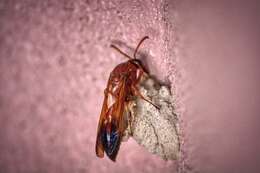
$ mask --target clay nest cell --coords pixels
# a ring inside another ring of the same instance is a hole
[[[159,107],[159,109],[153,105],[146,101],[138,97],[130,103],[130,110],[131,116],[129,124],[124,136],[125,140],[130,136],[137,141],[137,143],[146,148],[150,152],[157,155],[166,160],[174,160],[178,158],[180,149],[178,121],[176,113],[174,111],[174,97],[171,93],[168,87],[160,84],[154,79],[150,77],[145,77],[142,81],[139,86],[139,90],[143,96]]]

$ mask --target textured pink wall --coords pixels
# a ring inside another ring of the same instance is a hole
[[[259,43],[260,19],[260,4],[252,1],[202,1],[198,2],[185,0],[179,1],[175,4],[178,12],[177,33],[180,41],[178,45],[178,66],[181,70],[183,75],[181,82],[178,82],[179,93],[183,96],[180,98],[186,108],[182,115],[183,127],[185,138],[185,143],[183,148],[186,158],[184,159],[188,167],[194,172],[212,173],[251,172],[260,172],[259,137],[260,94],[259,90],[260,86],[259,73],[260,75]]]
[[[259,6],[255,2],[221,1],[212,2],[179,0],[175,1],[80,1],[16,1],[0,1],[0,172],[6,173],[75,172],[83,173],[88,172],[176,172],[177,162],[166,162],[151,154],[131,140],[122,144],[116,164],[106,159],[96,158],[94,151],[97,123],[103,97],[103,93],[109,73],[115,65],[126,60],[108,47],[112,41],[131,54],[138,40],[145,35],[149,35],[151,39],[145,42],[142,48],[151,72],[164,82],[169,83],[177,95],[177,107],[180,114],[182,131],[184,136],[183,156],[180,165],[184,164],[186,172],[258,172],[260,159],[257,148],[260,143],[258,138],[259,106],[260,101],[259,90],[259,55],[257,51],[259,43]]]
[[[148,1],[60,1],[22,1],[0,1],[1,20],[0,35],[1,44],[0,55],[1,111],[0,121],[1,125],[0,140],[0,171],[5,173],[18,172],[26,173],[33,172],[61,172],[65,173],[80,172],[147,172],[164,170],[169,173],[177,166],[172,162],[166,162],[151,154],[131,140],[122,145],[116,164],[107,159],[100,159],[95,156],[95,148],[96,129],[103,98],[103,94],[110,71],[119,63],[127,60],[108,46],[113,42],[132,54],[138,41],[147,34],[152,38],[142,46],[142,53],[148,55],[150,65],[154,67],[152,71],[156,71],[162,79],[166,76],[166,68],[167,64],[162,56],[164,51],[165,24],[162,19],[163,3],[159,1],[152,3]]]

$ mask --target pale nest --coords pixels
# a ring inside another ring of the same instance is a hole
[[[174,112],[174,107],[173,105],[174,101],[172,96],[168,87],[161,85],[152,78],[148,78],[143,80],[143,81],[139,87],[139,89],[142,95],[153,103],[160,107],[160,109],[158,109],[151,104],[144,100],[140,98],[135,99],[130,106],[130,109],[132,117],[131,124],[125,132],[125,139],[131,135],[138,143],[144,147],[150,152],[159,156],[166,160],[170,159],[171,160],[177,159],[179,155],[180,145],[179,147],[178,123],[177,116]]]

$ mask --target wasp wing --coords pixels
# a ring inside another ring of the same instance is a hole
[[[108,85],[108,90],[109,91],[105,92],[105,96],[101,113],[99,121],[98,128],[96,144],[96,154],[99,158],[104,156],[104,151],[105,151],[107,155],[111,160],[115,161],[121,143],[121,139],[126,126],[123,115],[124,115],[125,103],[127,92],[126,79],[123,79],[118,85],[117,92],[115,93],[109,90],[110,87]],[[109,102],[109,97],[114,97],[114,101],[111,105]]]
[[[104,146],[103,148],[102,141],[100,140],[101,134],[101,127],[103,123],[105,120],[106,116],[105,116],[108,109],[107,104],[107,93],[105,93],[103,104],[99,120],[97,132],[96,146],[95,150],[96,148],[96,155],[99,157],[103,158],[104,156]]]

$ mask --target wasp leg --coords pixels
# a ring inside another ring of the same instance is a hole
[[[132,88],[133,92],[136,96],[138,96],[142,99],[149,103],[159,110],[160,110],[160,107],[156,105],[150,101],[145,98],[139,91],[135,86],[130,87]]]

